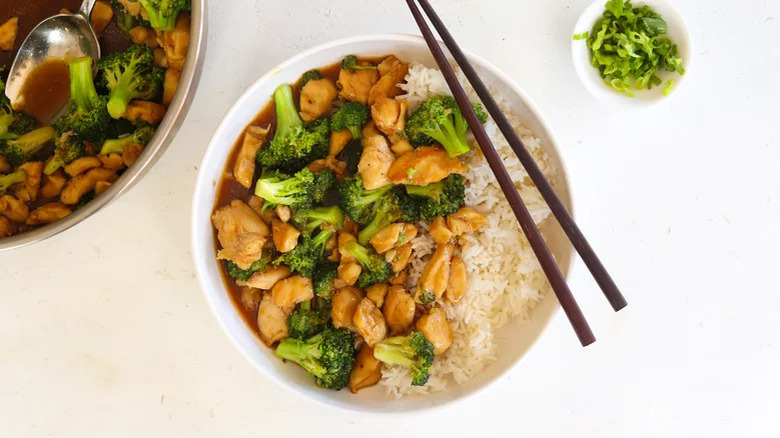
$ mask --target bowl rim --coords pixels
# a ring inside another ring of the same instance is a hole
[[[539,333],[529,344],[525,353],[515,359],[512,364],[499,372],[490,380],[462,396],[446,399],[436,404],[429,404],[418,406],[413,410],[392,410],[386,411],[330,402],[328,397],[312,397],[285,378],[255,362],[240,344],[236,334],[232,332],[218,309],[215,294],[210,288],[204,275],[198,267],[202,244],[198,243],[200,239],[199,231],[196,227],[201,212],[196,211],[202,189],[211,185],[212,176],[203,173],[206,161],[212,150],[218,147],[216,139],[223,136],[221,132],[227,129],[228,121],[237,116],[240,107],[244,106],[254,90],[262,86],[276,75],[290,66],[318,52],[347,44],[382,41],[410,43],[425,46],[425,40],[419,35],[399,33],[376,33],[359,35],[337,39],[314,46],[290,57],[270,69],[256,80],[238,97],[222,119],[214,131],[201,161],[193,193],[191,217],[191,250],[198,283],[212,313],[224,333],[233,345],[249,363],[263,375],[271,381],[302,398],[327,407],[341,409],[352,412],[363,412],[393,414],[408,414],[434,411],[461,402],[478,394],[492,386],[509,372],[517,367],[523,357],[528,355],[559,312],[560,306],[553,293],[554,306],[542,324]],[[571,209],[570,213],[573,218],[575,214],[575,204],[566,164],[551,126],[531,97],[510,77],[484,58],[464,49],[463,52],[472,64],[493,74],[519,96],[528,107],[529,111],[545,129],[549,140],[545,146],[553,149],[557,156],[559,173],[563,175],[563,187],[569,194]],[[575,253],[572,249],[569,255],[569,267],[566,277],[571,275]],[[223,287],[219,292],[226,293]]]
[[[0,240],[0,252],[7,251],[37,243],[64,232],[82,222],[126,193],[147,174],[173,141],[179,129],[182,125],[191,107],[201,76],[206,55],[208,25],[206,0],[194,0],[192,4],[189,48],[177,92],[154,136],[134,165],[126,169],[115,183],[84,206],[59,221],[19,234]]]
[[[587,58],[588,51],[584,40],[571,40],[570,51],[575,72],[585,89],[598,100],[605,103],[615,104],[624,107],[647,108],[666,103],[673,99],[678,93],[683,84],[689,82],[685,79],[691,74],[694,56],[694,45],[690,27],[682,14],[672,1],[664,0],[638,0],[632,6],[637,7],[647,5],[654,9],[662,9],[664,19],[673,21],[676,27],[675,32],[680,35],[680,41],[674,41],[681,52],[687,52],[684,60],[686,75],[674,75],[675,85],[667,96],[659,95],[657,91],[637,90],[633,99],[611,89],[601,80],[596,80],[592,72],[593,68]],[[572,31],[572,36],[591,30],[594,24],[601,16],[605,8],[606,0],[594,0],[584,8],[578,17]]]

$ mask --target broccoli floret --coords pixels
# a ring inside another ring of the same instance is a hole
[[[313,69],[306,72],[302,75],[298,81],[298,85],[299,89],[304,87],[309,81],[322,79],[324,76],[318,69]]]
[[[0,78],[0,138],[4,138],[9,134],[21,135],[33,130],[37,123],[34,118],[20,112],[15,111],[12,107],[11,102],[5,94],[5,82]]]
[[[377,67],[373,65],[358,65],[358,58],[354,55],[349,55],[343,59],[340,67],[344,70],[348,70],[352,71],[359,70],[367,70],[376,69]]]
[[[313,200],[317,203],[322,203],[328,191],[335,186],[337,179],[333,170],[327,168],[313,174],[314,178],[314,187]]]
[[[270,263],[273,257],[273,251],[264,251],[262,257],[258,260],[251,264],[249,268],[245,269],[241,268],[231,260],[226,260],[226,269],[229,276],[235,280],[240,281],[248,281],[251,276],[255,273],[266,269],[268,263]]]
[[[18,170],[16,172],[4,175],[0,175],[0,196],[3,196],[11,186],[15,184],[25,182],[27,173],[23,170]]]
[[[382,255],[378,254],[372,249],[365,247],[354,241],[352,241],[347,244],[345,249],[354,257],[362,267],[361,273],[357,280],[357,287],[364,288],[374,284],[384,282],[394,275],[392,267],[385,259]]]
[[[119,119],[111,119],[108,126],[107,126],[105,138],[109,139],[120,138],[133,133],[137,127],[133,123],[126,119],[121,118]],[[138,120],[139,125],[145,123],[144,121]]]
[[[32,131],[20,136],[9,134],[7,138],[0,141],[0,155],[3,155],[11,166],[16,167],[23,163],[31,160],[33,156],[39,152],[44,146],[54,140],[56,135],[55,131],[51,126],[46,126]]]
[[[154,55],[152,49],[145,45],[133,44],[124,51],[111,53],[103,57],[98,63],[100,85],[106,88],[110,92],[107,107],[110,115],[115,119],[123,117],[130,101],[136,99],[151,101],[156,101],[160,99],[163,88],[164,69],[156,66],[154,62]]]
[[[141,4],[148,14],[150,24],[153,29],[167,31],[174,30],[177,16],[179,12],[191,10],[191,0],[130,0]]]
[[[406,336],[402,336],[387,338],[377,343],[374,347],[374,358],[388,365],[398,365],[403,366],[409,369],[412,377],[411,386],[422,386],[426,384],[430,375],[430,368],[434,359],[433,345],[420,333],[415,331]]]
[[[116,139],[106,140],[101,149],[100,154],[108,154],[113,153],[122,154],[126,146],[132,144],[139,144],[145,146],[151,140],[155,133],[156,129],[151,125],[139,122],[137,127],[133,134]]]
[[[111,119],[107,109],[108,96],[98,96],[92,76],[92,59],[88,57],[74,59],[69,62],[70,78],[70,100],[66,114],[54,124],[58,134],[72,131],[85,141],[102,141],[106,136],[106,131]]]
[[[331,324],[331,307],[327,301],[321,301],[321,305],[316,309],[312,309],[311,304],[311,300],[302,303],[287,319],[288,331],[290,337],[304,340],[319,333],[328,328]]]
[[[334,230],[339,230],[343,227],[344,219],[344,212],[337,206],[332,206],[328,207],[317,207],[309,209],[296,211],[293,215],[292,221],[300,231],[306,234],[310,233],[317,228],[327,224],[329,229]]]
[[[276,172],[265,172],[258,180],[255,187],[255,194],[265,200],[264,208],[269,208],[275,205],[285,205],[289,206],[294,210],[301,210],[310,208],[313,202],[314,186],[314,177],[310,170],[304,168],[292,177]]]
[[[435,142],[441,144],[452,158],[469,151],[467,139],[468,124],[454,98],[450,96],[437,96],[428,99],[422,103],[420,107],[412,113],[407,122],[405,132],[413,146],[429,145]],[[486,116],[480,105],[476,105],[477,113],[481,118]]]
[[[285,171],[294,172],[304,167],[313,161],[326,157],[329,149],[329,119],[325,118],[308,124],[304,124],[295,105],[292,86],[285,84],[277,88],[273,95],[277,118],[276,131],[273,138],[268,146],[259,150],[257,154],[257,161],[263,169],[281,169]]]
[[[52,175],[58,169],[83,156],[85,151],[85,146],[82,140],[73,132],[66,132],[59,136],[55,142],[56,145],[53,157],[49,161],[44,169],[45,175]]]
[[[296,245],[294,249],[282,255],[274,261],[275,266],[283,263],[287,265],[292,272],[298,273],[305,277],[313,278],[315,268],[323,258],[327,241],[333,236],[334,231],[324,230],[319,232],[316,236],[303,236],[300,242]]]
[[[313,276],[313,288],[316,295],[322,298],[329,300],[331,299],[336,290],[334,282],[338,275],[337,269],[338,265],[335,263],[326,261],[318,264],[315,268]]]
[[[392,188],[390,185],[371,190],[366,190],[363,185],[362,178],[358,175],[343,179],[339,184],[339,205],[346,214],[354,221],[359,224],[366,224],[374,218],[374,211],[376,206]]]
[[[373,236],[387,226],[395,222],[401,221],[406,222],[418,222],[420,215],[420,204],[419,200],[406,194],[402,186],[395,186],[388,191],[376,205],[373,213],[374,215],[371,221],[363,227],[358,234],[358,241],[365,246]]]
[[[340,131],[344,129],[349,129],[353,139],[357,140],[362,138],[362,128],[368,120],[371,115],[370,109],[358,102],[348,102],[334,113],[331,120],[331,131]]]
[[[289,337],[280,342],[275,353],[278,357],[295,362],[316,378],[316,384],[328,389],[339,390],[345,387],[348,383],[350,373],[353,367],[356,353],[352,336],[349,331],[343,328],[337,329],[329,328],[305,341]]]
[[[358,166],[362,156],[363,148],[360,140],[351,140],[338,156],[340,160],[346,163],[346,168],[349,173],[354,175],[358,173]]]
[[[463,177],[458,174],[452,174],[441,181],[423,186],[405,185],[407,194],[420,198],[420,213],[426,219],[431,220],[437,216],[445,216],[456,212],[464,202],[465,198],[465,186]]]

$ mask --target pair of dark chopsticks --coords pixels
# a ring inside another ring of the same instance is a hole
[[[491,141],[479,120],[463,88],[443,51],[414,0],[406,0],[419,28],[474,135],[485,157],[497,179],[562,307],[582,345],[586,346],[594,342],[595,338],[553,257]],[[443,23],[427,0],[417,0],[488,111],[507,140],[559,223],[597,282],[615,311],[628,305],[625,299],[544,175],[504,114]]]

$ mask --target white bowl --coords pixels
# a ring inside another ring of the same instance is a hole
[[[498,360],[477,377],[461,386],[451,382],[445,391],[422,397],[408,397],[397,401],[388,396],[380,386],[362,390],[357,396],[346,390],[336,392],[318,388],[298,365],[283,362],[274,356],[272,350],[264,346],[242,319],[226,291],[215,256],[214,233],[210,219],[218,187],[230,150],[245,127],[271,98],[273,90],[282,83],[292,83],[305,71],[337,62],[348,54],[377,55],[394,54],[403,60],[419,62],[431,66],[435,64],[422,37],[401,35],[370,35],[350,38],[328,43],[304,52],[282,63],[263,76],[249,88],[226,115],[217,129],[201,163],[194,193],[192,216],[192,246],[197,275],[210,307],[234,344],[263,374],[285,387],[314,400],[330,405],[349,409],[380,412],[415,411],[445,404],[474,393],[510,370],[528,350],[544,329],[558,305],[552,293],[545,297],[533,311],[530,322],[512,321],[498,332]],[[505,75],[480,58],[469,54],[469,58],[486,83],[502,93],[508,102],[542,141],[552,161],[559,168],[558,179],[554,182],[564,203],[571,210],[569,191],[564,169],[550,129],[528,96]],[[564,273],[568,272],[572,251],[569,243],[555,221],[549,221],[543,232]]]
[[[586,89],[594,96],[604,101],[623,105],[641,107],[667,101],[679,90],[685,79],[689,75],[693,55],[692,40],[689,29],[683,17],[670,1],[664,0],[653,0],[646,2],[637,2],[633,7],[640,7],[646,4],[663,17],[668,26],[668,32],[665,36],[673,41],[678,47],[678,54],[683,60],[686,71],[685,75],[663,71],[657,73],[664,83],[667,79],[673,79],[675,85],[667,96],[663,96],[663,85],[654,87],[650,90],[634,90],[634,97],[630,97],[611,88],[600,76],[598,70],[591,65],[589,51],[585,40],[572,40],[571,51],[575,70]],[[603,14],[606,0],[595,0],[581,14],[575,26],[572,36],[591,31],[594,24]]]

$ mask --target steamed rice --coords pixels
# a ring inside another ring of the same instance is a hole
[[[411,394],[423,394],[444,390],[448,382],[462,383],[477,375],[496,359],[495,331],[513,318],[526,319],[530,311],[549,289],[549,284],[487,163],[472,138],[472,151],[464,156],[470,171],[464,175],[467,180],[466,204],[489,217],[489,225],[469,235],[462,236],[459,241],[469,277],[466,295],[456,304],[442,304],[451,323],[453,334],[453,344],[445,354],[436,358],[428,384],[422,387],[410,386],[411,378],[406,368],[395,366],[383,366],[381,383],[391,395],[398,397]],[[510,147],[492,120],[487,121],[485,128],[537,225],[541,224],[551,213]],[[412,110],[429,97],[451,93],[441,73],[420,64],[413,64],[401,88],[406,92],[397,99],[407,99]],[[553,180],[556,172],[537,137],[520,122],[498,95],[494,96],[548,179]],[[412,241],[414,256],[411,263],[407,287],[412,288],[416,285],[428,260],[437,247],[428,233],[428,225],[421,221],[419,235]],[[473,102],[480,101],[472,89],[466,85],[466,90]],[[460,73],[462,83],[467,84]]]

